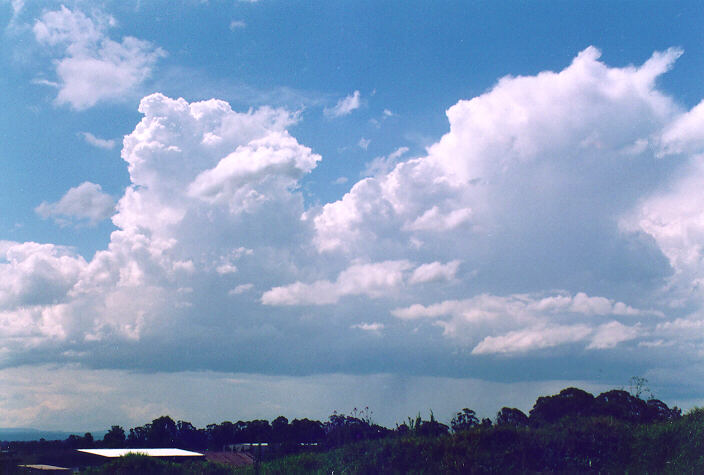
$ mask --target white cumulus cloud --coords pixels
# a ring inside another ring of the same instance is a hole
[[[447,371],[493,357],[508,373],[516,368],[500,362],[539,351],[602,358],[641,344],[660,351],[701,353],[700,329],[704,203],[697,109],[686,112],[655,84],[681,53],[676,49],[654,54],[645,64],[615,68],[602,63],[597,49],[587,48],[561,71],[545,71],[533,76],[505,76],[480,96],[461,100],[447,110],[449,131],[418,156],[408,157],[401,147],[370,175],[351,184],[341,199],[325,204],[305,202],[302,190],[322,159],[289,131],[301,116],[269,106],[238,113],[222,100],[194,102],[153,93],[140,101],[141,120],[124,139],[121,153],[131,180],[112,213],[113,231],[108,245],[88,260],[69,248],[48,244],[0,242],[0,327],[3,363],[18,364],[31,356],[36,361],[75,361],[86,364],[249,370],[254,367],[289,372],[379,371],[374,362],[382,359],[399,370]],[[112,20],[64,9],[36,24],[36,39],[63,52],[59,60],[100,54]],[[56,203],[44,203],[36,210],[52,218],[90,221],[103,215],[78,197],[101,197],[99,186],[85,182]],[[383,332],[383,345],[369,346],[370,336]],[[565,357],[564,364],[576,369],[581,362]],[[314,352],[310,352],[311,335],[316,335]]]
[[[689,111],[681,115],[664,129],[660,138],[660,156],[673,154],[686,153],[701,153],[704,149],[704,101],[703,101]]]
[[[45,218],[52,218],[58,223],[63,225],[68,224],[86,222],[93,225],[111,216],[115,208],[115,198],[103,192],[100,185],[89,182],[85,182],[68,190],[64,196],[57,202],[53,203],[43,202],[35,208],[36,213]]]
[[[364,295],[374,298],[383,297],[404,283],[405,273],[413,266],[410,262],[402,260],[400,261],[387,261],[370,264],[354,264],[340,273],[335,281],[321,280],[308,284],[298,282],[286,286],[276,287],[269,290],[262,295],[262,303],[266,305],[323,305],[337,303],[341,297],[351,295]]]
[[[51,304],[66,301],[69,297],[69,292],[78,281],[87,264],[84,259],[76,255],[69,249],[51,244],[42,244],[31,242],[20,243],[0,241],[0,269],[4,278],[0,281],[0,309],[10,310],[14,308],[23,309],[25,317],[18,319],[19,323],[30,316],[34,307],[43,304]],[[17,321],[5,327],[7,329],[16,326]]]
[[[98,13],[90,17],[79,10],[72,10],[62,5],[59,10],[45,12],[33,27],[34,36],[39,43],[56,49],[61,53],[55,64],[60,88],[56,101],[57,105],[67,104],[77,110],[87,109],[102,101],[123,99],[149,77],[153,67],[159,58],[165,55],[164,51],[148,42],[132,37],[125,37],[119,42],[109,38],[106,31],[115,26],[115,20],[110,16]]]
[[[351,252],[369,252],[370,247],[425,239],[425,233],[454,230],[462,235],[468,253],[483,248],[482,237],[496,232],[511,244],[520,235],[543,247],[542,235],[558,237],[565,243],[572,242],[564,234],[569,228],[559,225],[576,213],[602,220],[604,214],[593,216],[603,200],[606,211],[622,205],[633,189],[626,186],[610,188],[618,199],[597,191],[614,178],[610,168],[616,161],[630,170],[625,176],[634,181],[650,171],[645,162],[630,160],[621,152],[624,148],[658,131],[677,111],[676,105],[655,88],[655,78],[669,69],[681,52],[675,49],[656,54],[640,67],[610,68],[599,61],[600,51],[590,47],[580,53],[568,67],[559,72],[545,72],[533,77],[504,77],[488,92],[469,100],[463,100],[446,110],[451,130],[428,149],[428,155],[397,163],[389,170],[358,181],[341,200],[326,204],[313,218],[316,231],[316,243],[321,251],[344,250]],[[465,227],[471,223],[470,233]],[[503,245],[503,239],[494,244]]]
[[[594,349],[600,349],[613,348],[622,342],[634,339],[641,333],[638,327],[624,325],[617,321],[613,321],[599,326],[595,331],[592,337],[592,341],[587,348]]]
[[[592,331],[587,325],[574,325],[572,326],[555,326],[544,328],[537,328],[514,331],[496,337],[492,336],[486,337],[476,346],[472,349],[472,354],[511,353],[547,348],[567,343],[572,343],[582,340],[588,336]]]
[[[217,322],[234,312],[228,289],[250,307],[250,322],[240,320],[237,329],[247,328],[256,335],[258,303],[245,294],[255,286],[269,289],[272,278],[278,280],[296,271],[295,255],[287,256],[277,251],[295,238],[304,243],[303,200],[297,189],[297,179],[312,169],[319,159],[284,130],[294,119],[287,111],[265,108],[238,114],[222,101],[187,102],[157,94],[143,98],[139,106],[144,118],[125,139],[122,155],[127,165],[131,182],[117,204],[95,184],[87,182],[69,190],[57,203],[41,203],[36,213],[59,220],[95,222],[111,214],[116,228],[107,247],[87,261],[71,250],[48,244],[2,242],[0,246],[0,266],[5,277],[0,285],[0,318],[6,331],[0,336],[14,359],[30,348],[55,361],[66,357],[60,355],[92,354],[84,349],[99,342],[114,341],[137,344],[152,335],[161,334],[160,345],[179,338],[180,329],[211,323],[202,322],[204,306],[212,305]],[[211,298],[212,289],[220,289],[218,299]]]
[[[473,354],[524,352],[593,338],[588,348],[600,349],[613,347],[622,342],[635,338],[640,332],[615,320],[602,323],[604,317],[632,317],[658,314],[637,310],[623,303],[597,296],[589,296],[582,292],[572,295],[563,292],[547,296],[536,296],[524,294],[501,296],[484,294],[463,300],[450,300],[426,306],[418,304],[392,310],[392,315],[403,320],[429,319],[442,328],[445,336],[474,346]]]
[[[438,261],[421,265],[414,270],[409,280],[412,284],[429,282],[441,280],[452,280],[457,272],[460,264],[460,260],[454,260],[444,264]]]
[[[321,157],[311,153],[310,149],[302,146],[291,136],[284,132],[270,134],[263,138],[255,140],[244,146],[240,146],[232,153],[225,157],[213,168],[200,173],[188,187],[189,196],[197,197],[211,203],[227,202],[234,213],[248,210],[263,200],[270,200],[273,189],[273,177],[277,177],[279,193],[287,194],[289,189],[305,174],[312,170]],[[265,187],[268,193],[263,193],[259,186]]]

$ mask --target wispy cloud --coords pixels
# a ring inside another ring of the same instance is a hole
[[[366,332],[375,334],[379,335],[385,327],[385,325],[381,323],[377,322],[370,323],[360,323],[352,325],[351,328],[358,329]]]
[[[362,176],[373,176],[385,174],[391,171],[396,165],[399,159],[409,151],[409,147],[399,147],[398,149],[386,156],[375,157],[371,162],[365,164],[365,168],[362,172]]]
[[[105,139],[99,138],[92,134],[88,132],[80,132],[80,136],[82,136],[87,143],[96,147],[108,150],[112,149],[116,146],[116,141],[112,139]]]
[[[227,293],[229,293],[229,295],[239,295],[248,292],[254,288],[253,284],[249,283],[245,284],[242,284],[238,285]]]
[[[360,107],[360,92],[356,89],[351,95],[339,100],[335,106],[331,108],[325,108],[324,113],[327,117],[336,118],[348,115]]]

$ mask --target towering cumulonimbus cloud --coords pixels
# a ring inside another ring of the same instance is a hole
[[[124,141],[122,155],[128,166],[131,183],[118,203],[112,219],[118,229],[112,233],[109,246],[87,261],[70,249],[47,244],[4,242],[2,248],[3,285],[0,293],[5,321],[3,338],[18,354],[32,347],[52,346],[81,347],[91,342],[123,338],[136,341],[192,306],[192,282],[205,274],[222,280],[237,272],[237,260],[259,258],[249,246],[257,243],[258,250],[270,246],[283,247],[286,239],[296,236],[304,203],[296,190],[297,180],[312,170],[320,158],[285,131],[295,118],[283,110],[264,108],[247,113],[235,113],[226,103],[214,100],[191,104],[156,94],[144,98],[139,106],[144,118]],[[70,213],[66,196],[60,203],[39,207],[48,213]],[[243,282],[234,277],[231,288],[249,289],[252,275]],[[259,270],[266,268],[266,258],[261,259]],[[227,289],[218,298],[228,300]]]
[[[681,52],[675,49],[655,54],[641,66],[609,67],[600,61],[598,49],[586,48],[563,71],[503,78],[486,93],[448,108],[449,131],[420,156],[401,149],[378,163],[339,200],[319,206],[305,203],[300,187],[322,158],[288,132],[300,115],[267,106],[241,114],[219,99],[195,102],[153,94],[143,98],[138,109],[144,116],[123,142],[122,154],[131,180],[110,216],[116,228],[107,247],[86,260],[69,248],[48,244],[3,242],[0,247],[0,311],[3,364],[11,365],[30,357],[35,361],[89,361],[100,356],[103,366],[130,367],[152,364],[130,356],[139,351],[172,368],[212,368],[267,372],[333,372],[377,371],[368,361],[389,362],[384,371],[448,367],[446,361],[493,357],[518,358],[536,352],[608,352],[670,344],[684,329],[696,326],[697,301],[690,295],[701,277],[698,193],[700,137],[696,132],[700,109],[685,112],[656,86],[656,79],[670,68]],[[362,359],[372,340],[375,359]],[[58,203],[44,210],[70,212]],[[82,190],[100,198],[90,183]]]
[[[679,111],[675,103],[656,89],[654,80],[670,68],[682,51],[674,49],[656,54],[641,67],[610,68],[598,61],[600,52],[591,46],[579,54],[568,68],[559,72],[545,72],[533,77],[504,77],[487,93],[472,99],[459,101],[447,111],[451,130],[428,149],[428,155],[401,162],[391,170],[358,182],[341,200],[326,204],[318,214],[311,215],[316,231],[316,243],[320,251],[346,250],[353,254],[366,251],[372,242],[382,245],[387,236],[402,245],[424,240],[433,241],[438,234],[458,233],[471,243],[475,236],[490,233],[517,233],[539,227],[544,229],[563,224],[569,213],[580,213],[591,219],[595,209],[607,204],[607,212],[616,213],[640,193],[629,185],[647,173],[652,153],[633,157],[633,146],[649,140]],[[614,172],[620,172],[618,184],[614,179]]]

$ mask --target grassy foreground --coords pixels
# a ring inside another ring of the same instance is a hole
[[[497,427],[481,428],[436,438],[404,437],[357,443],[324,453],[290,456],[262,464],[259,472],[269,474],[308,473],[330,474],[361,473],[528,473],[536,472],[559,473],[591,472],[614,473],[704,473],[704,409],[696,409],[676,422],[644,425],[633,425],[606,418],[569,418],[552,425],[536,428]],[[255,473],[255,468],[246,468],[240,473]]]

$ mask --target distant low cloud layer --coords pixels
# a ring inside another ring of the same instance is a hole
[[[0,242],[0,361],[3,366],[59,361],[122,369],[195,369],[294,374],[395,372],[455,376],[471,374],[487,379],[549,379],[548,360],[579,378],[591,376],[581,363],[587,358],[608,373],[627,380],[627,361],[636,361],[645,374],[660,374],[698,359],[701,349],[704,225],[703,104],[687,112],[656,86],[656,79],[671,68],[682,51],[657,52],[641,66],[612,68],[600,61],[600,52],[590,46],[561,71],[503,78],[485,93],[448,108],[449,131],[421,155],[407,156],[407,148],[377,160],[339,201],[305,207],[300,180],[313,173],[322,158],[288,131],[300,117],[285,110],[264,107],[241,114],[222,101],[189,102],[155,93],[141,99],[142,120],[124,140],[122,154],[132,182],[111,213],[116,228],[107,247],[88,260],[55,244]],[[35,26],[37,41],[66,48],[56,70],[62,82],[57,102],[84,109],[138,84],[162,53],[150,44],[126,37],[120,44],[104,36],[111,19],[94,20],[66,9],[46,15]],[[86,181],[55,203],[42,203],[36,211],[44,217],[97,221],[114,208],[98,185]],[[128,74],[106,89],[96,89],[97,77],[72,66],[97,64]],[[345,115],[360,105],[357,91],[329,110],[331,117]],[[96,58],[82,48],[89,42],[100,44]]]
[[[7,426],[20,426],[30,420],[42,428],[85,432],[85,414],[89,413],[96,428],[107,427],[121,419],[126,427],[141,426],[156,414],[168,414],[175,419],[187,420],[199,427],[231,417],[231,408],[223,408],[204,395],[214,395],[226,401],[247,401],[247,405],[237,403],[236,416],[245,421],[269,416],[272,411],[285,411],[287,418],[311,418],[322,420],[340,407],[351,408],[365,400],[373,408],[385,407],[390,397],[399,400],[385,411],[373,414],[375,422],[391,427],[405,420],[409,414],[436,398],[438,405],[433,405],[435,416],[442,420],[450,419],[458,407],[465,403],[467,394],[483,397],[473,407],[481,414],[492,414],[496,411],[494,400],[496,394],[502,394],[502,403],[528,411],[538,395],[554,393],[567,386],[578,386],[597,392],[608,389],[584,381],[564,380],[507,384],[471,379],[401,376],[391,374],[361,375],[332,374],[297,377],[214,372],[138,373],[122,370],[97,370],[89,372],[73,367],[56,367],[49,364],[0,370],[0,383],[4,389],[2,421]]]

